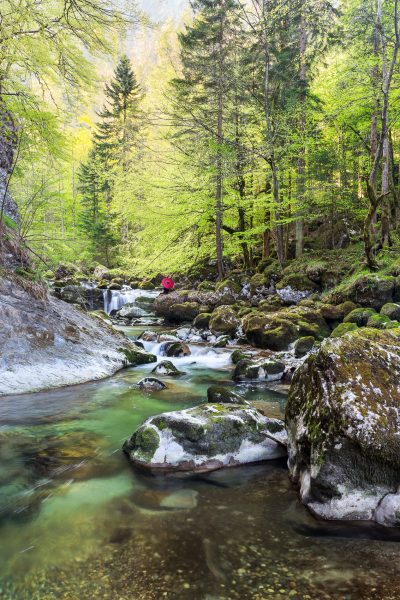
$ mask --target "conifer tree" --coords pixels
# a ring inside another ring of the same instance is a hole
[[[223,255],[223,204],[225,171],[224,166],[224,156],[227,152],[227,129],[229,125],[228,116],[235,89],[235,78],[233,77],[234,51],[239,29],[236,9],[239,8],[236,0],[197,0],[192,3],[196,17],[191,27],[179,36],[181,47],[182,76],[172,81],[177,100],[175,115],[177,124],[182,124],[179,138],[185,137],[189,143],[188,150],[198,156],[203,155],[210,172],[214,187],[215,209],[211,219],[215,224],[216,253],[219,278],[223,278],[225,270]]]

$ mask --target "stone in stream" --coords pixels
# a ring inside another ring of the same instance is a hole
[[[171,361],[162,361],[156,365],[152,371],[152,373],[159,375],[178,377],[184,374],[184,372],[178,370],[175,366]]]
[[[160,354],[163,356],[179,358],[178,357],[190,356],[191,354],[190,348],[187,344],[180,342],[167,342],[162,344],[160,348]]]
[[[156,332],[150,331],[144,331],[139,337],[138,339],[148,342],[157,342],[158,338],[158,334]]]
[[[157,379],[152,377],[146,377],[138,382],[138,386],[141,390],[146,391],[160,391],[167,388],[167,387],[164,383]]]
[[[129,459],[136,466],[151,470],[178,471],[207,471],[244,464],[279,458],[286,455],[286,434],[284,424],[281,420],[267,418],[255,409],[240,405],[215,403],[201,405],[194,408],[163,414],[149,418],[125,443],[123,448]]]
[[[289,439],[289,467],[291,476],[300,486],[301,498],[314,514],[327,519],[374,520],[385,525],[400,525],[400,426],[398,417],[400,410],[400,329],[381,330],[365,328],[357,330],[341,337],[324,341],[317,353],[311,354],[294,375],[286,411],[286,421]]]
[[[246,401],[240,396],[234,392],[230,389],[222,386],[215,385],[208,388],[207,393],[207,399],[209,403],[234,404],[246,404]]]
[[[263,359],[254,360],[244,359],[239,361],[236,365],[233,375],[233,379],[236,381],[278,381],[282,379],[285,371],[285,364],[279,360],[262,358]]]

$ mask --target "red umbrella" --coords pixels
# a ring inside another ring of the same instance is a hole
[[[164,279],[163,277],[161,284],[163,288],[171,290],[172,289],[173,289],[175,284],[173,279],[169,277],[165,277]]]

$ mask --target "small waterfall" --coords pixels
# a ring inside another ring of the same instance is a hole
[[[104,310],[107,314],[111,314],[114,311],[118,311],[126,304],[135,304],[138,298],[155,298],[159,295],[159,291],[152,291],[137,289],[133,289],[125,285],[121,290],[112,290],[106,289],[103,291],[104,305]]]

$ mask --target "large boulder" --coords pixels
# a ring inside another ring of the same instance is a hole
[[[400,425],[398,416],[400,409],[400,328],[382,331],[364,328],[335,339],[324,340],[319,351],[310,356],[294,375],[286,411],[286,422],[289,439],[289,467],[291,478],[300,484],[301,498],[314,514],[325,519],[350,519],[375,520],[384,524],[400,525],[400,497],[397,493],[400,483]]]
[[[67,285],[63,287],[56,287],[53,292],[56,297],[70,304],[77,304],[89,310],[103,309],[104,305],[104,300],[103,291],[98,288],[92,288],[76,285]]]
[[[143,424],[124,445],[124,451],[133,464],[142,468],[169,471],[208,471],[226,467],[278,458],[286,455],[286,434],[283,422],[277,419],[269,419],[253,408],[232,404],[205,404],[190,409],[162,414],[148,419]]]
[[[363,307],[372,307],[378,310],[385,304],[395,302],[400,299],[400,287],[398,277],[369,273],[371,274],[361,275],[347,283],[342,284],[330,294],[328,300],[336,304],[349,300]]]
[[[160,355],[162,356],[173,357],[177,358],[191,355],[191,352],[189,346],[182,342],[179,341],[175,342],[166,342],[161,345],[160,350]]]
[[[243,318],[243,330],[248,341],[255,346],[262,348],[279,351],[287,349],[290,344],[300,337],[308,336],[312,336],[317,339],[321,339],[330,335],[330,329],[323,318],[319,309],[298,306],[271,313],[251,313]]]
[[[122,334],[116,331],[102,319],[88,315],[72,306],[52,297],[47,297],[45,289],[34,283],[12,274],[0,278],[0,395],[24,393],[55,387],[81,383],[109,376],[125,366],[145,363],[155,361],[156,357],[140,350]]]
[[[230,306],[218,306],[214,311],[211,316],[210,320],[209,325],[210,330],[215,334],[227,334],[234,335],[240,325],[240,320],[238,319],[236,311]]]
[[[179,290],[166,295],[162,294],[154,301],[154,309],[157,315],[163,317],[169,322],[176,323],[193,320],[198,315],[202,313],[210,313],[218,306],[234,304],[238,298],[238,293],[227,287],[214,291],[194,290]]]

